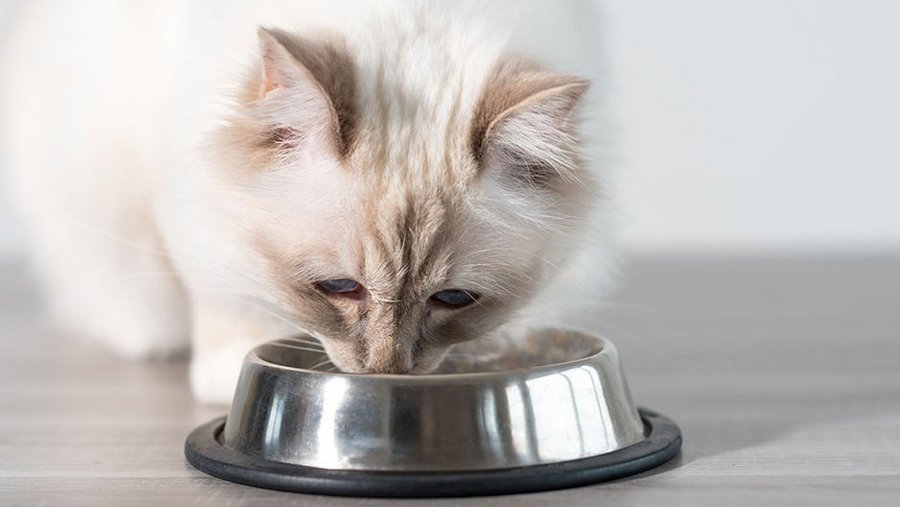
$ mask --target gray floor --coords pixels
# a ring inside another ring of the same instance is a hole
[[[900,257],[832,258],[633,259],[623,289],[605,311],[609,317],[606,331],[621,351],[634,395],[639,403],[665,413],[680,423],[686,438],[682,455],[659,471],[602,485],[538,494],[421,503],[536,506],[549,505],[797,505],[900,504]],[[32,290],[19,269],[6,268],[0,276],[0,505],[78,504],[91,505],[397,505],[395,500],[365,500],[294,495],[229,484],[203,475],[185,463],[181,448],[184,436],[194,426],[224,411],[194,404],[188,394],[184,363],[125,363],[113,359],[102,350],[52,333],[38,316]]]

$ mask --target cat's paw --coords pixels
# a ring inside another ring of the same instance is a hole
[[[190,366],[190,379],[191,389],[195,399],[203,403],[214,404],[227,404],[231,403],[240,372],[243,359],[246,354],[254,344],[246,341],[241,341],[224,347],[196,351]]]

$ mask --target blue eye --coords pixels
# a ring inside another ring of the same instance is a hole
[[[473,303],[478,299],[478,295],[463,290],[453,289],[440,291],[431,295],[429,299],[431,301],[446,307],[455,309],[464,307]]]
[[[320,291],[331,294],[341,294],[348,295],[359,292],[362,287],[359,283],[351,279],[334,279],[330,280],[325,280],[317,282],[315,285]]]

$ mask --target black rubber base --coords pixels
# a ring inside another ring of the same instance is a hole
[[[681,431],[672,420],[648,410],[639,409],[649,435],[645,440],[620,450],[594,457],[552,464],[493,470],[450,472],[417,472],[332,470],[265,461],[237,453],[222,446],[219,439],[225,420],[223,416],[195,429],[185,441],[185,454],[188,462],[201,471],[226,480],[258,487],[315,494],[369,497],[456,497],[523,493],[579,486],[611,480],[649,470],[666,462],[678,454],[681,446]]]

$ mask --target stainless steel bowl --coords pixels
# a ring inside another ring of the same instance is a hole
[[[383,496],[410,496],[510,492],[566,486],[631,473],[669,459],[680,447],[680,435],[674,423],[652,412],[640,413],[633,403],[614,346],[606,340],[574,332],[547,330],[534,333],[518,347],[508,347],[488,362],[449,363],[441,373],[420,376],[329,373],[312,368],[322,362],[322,355],[290,338],[258,346],[247,355],[229,415],[197,429],[187,441],[187,458],[198,468],[224,478],[256,485],[315,492]],[[497,480],[513,471],[508,485],[498,489]],[[558,484],[546,479],[556,475]]]

